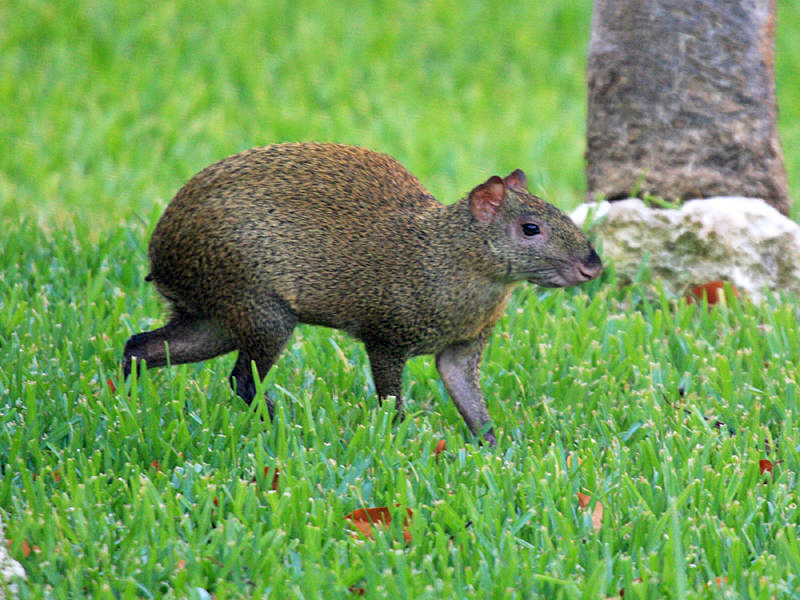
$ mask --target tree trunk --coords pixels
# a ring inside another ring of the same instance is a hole
[[[791,201],[777,129],[774,69],[775,0],[595,0],[588,60],[587,178],[589,198],[619,199],[645,193],[669,199],[684,199],[731,195],[762,198],[786,215]]]

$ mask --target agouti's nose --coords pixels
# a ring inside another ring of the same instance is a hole
[[[588,280],[593,279],[601,273],[603,268],[601,259],[594,249],[591,249],[590,253],[580,261],[578,268],[582,275],[584,275]]]

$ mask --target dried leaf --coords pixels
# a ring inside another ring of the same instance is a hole
[[[116,386],[114,382],[111,378],[108,378],[106,382],[106,383],[112,394],[116,392]]]
[[[603,520],[604,508],[601,502],[597,501],[595,505],[592,515],[592,524],[595,532],[599,532],[602,526]]]
[[[435,447],[434,452],[436,461],[438,464],[439,459],[439,455],[446,449],[446,440],[442,440],[438,441]]]
[[[572,467],[573,462],[577,462],[577,466],[580,466],[582,463],[582,459],[572,453],[571,453],[566,457],[566,462],[568,469],[571,469]]]
[[[274,470],[270,486],[271,491],[278,491],[279,485],[279,478],[280,470],[278,467],[274,467]],[[264,478],[269,480],[269,475],[270,467],[265,465],[264,470]],[[254,477],[251,481],[253,483],[257,483],[257,478]]]
[[[592,514],[592,522],[593,528],[597,533],[602,526],[604,509],[602,503],[598,501],[595,504]],[[579,492],[577,495],[579,505],[582,510],[586,510],[589,506],[591,500],[591,496]]]
[[[364,587],[355,585],[353,585],[348,588],[349,592],[358,596],[363,596],[367,593]]]
[[[707,299],[708,306],[719,303],[725,305],[727,301],[725,290],[726,282],[717,280],[691,288],[690,293],[685,297],[687,304],[700,303],[704,295]],[[730,285],[731,295],[735,298],[740,298],[740,294],[737,288],[732,284],[727,284]]]
[[[345,519],[351,520],[354,527],[358,529],[367,539],[374,539],[374,535],[372,529],[373,525],[388,528],[392,520],[390,510],[386,507],[374,507],[368,508],[358,509],[345,516]],[[409,519],[413,516],[413,512],[407,508],[408,517],[404,520],[403,537],[406,543],[411,543],[411,535],[408,526]]]
[[[760,473],[763,474],[766,472],[771,473],[773,472],[773,464],[770,460],[766,459],[760,459],[759,462]]]
[[[633,584],[641,583],[644,581],[643,580],[640,576],[632,581]],[[624,588],[623,588],[619,590],[619,594],[620,598],[624,598],[625,594],[625,592]]]
[[[711,586],[715,583],[716,587],[721,589],[724,585],[728,583],[728,578],[726,577],[717,577],[713,582],[709,580],[706,584],[707,588]]]
[[[41,552],[40,551],[40,547],[34,545],[32,549],[30,544],[25,540],[23,540],[21,545],[22,547],[22,554],[23,558],[28,558],[31,554],[32,550],[37,553]],[[9,539],[10,540],[6,540],[6,544],[9,550],[12,549],[13,541]]]
[[[279,485],[279,475],[280,471],[278,467],[274,467],[272,480],[270,489],[274,491],[278,491]],[[265,467],[264,474],[265,478],[268,478],[269,472],[269,467]]]

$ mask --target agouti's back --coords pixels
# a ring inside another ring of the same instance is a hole
[[[429,245],[431,232],[419,226],[429,213],[443,208],[411,173],[391,157],[361,148],[332,144],[292,143],[248,150],[215,163],[198,173],[179,191],[154,230],[149,249],[153,278],[159,289],[180,308],[196,314],[233,311],[243,296],[273,290],[305,321],[341,327],[357,317],[358,297],[378,298],[382,288],[419,264],[419,253]],[[348,313],[340,319],[331,313],[339,310]]]

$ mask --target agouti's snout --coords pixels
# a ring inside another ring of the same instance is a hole
[[[366,344],[378,397],[395,396],[397,409],[402,413],[401,377],[406,360],[418,354],[434,354],[444,384],[472,432],[492,443],[496,440],[478,381],[478,368],[484,346],[515,285],[525,280],[551,287],[572,285],[595,278],[602,271],[602,262],[582,232],[559,210],[528,192],[525,174],[518,169],[503,179],[494,175],[459,202],[446,206],[438,203],[416,178],[391,157],[360,148],[331,144],[284,144],[249,150],[215,163],[198,173],[179,191],[156,226],[149,247],[151,270],[149,278],[173,307],[173,318],[163,328],[133,336],[126,345],[123,363],[126,376],[137,359],[153,366],[199,361],[238,349],[238,357],[230,378],[235,391],[249,404],[256,393],[253,365],[262,378],[278,358],[297,322],[341,328]]]
[[[602,261],[594,249],[592,249],[589,254],[581,259],[574,262],[575,268],[579,275],[578,280],[576,284],[582,283],[593,279],[600,275],[603,269]]]

